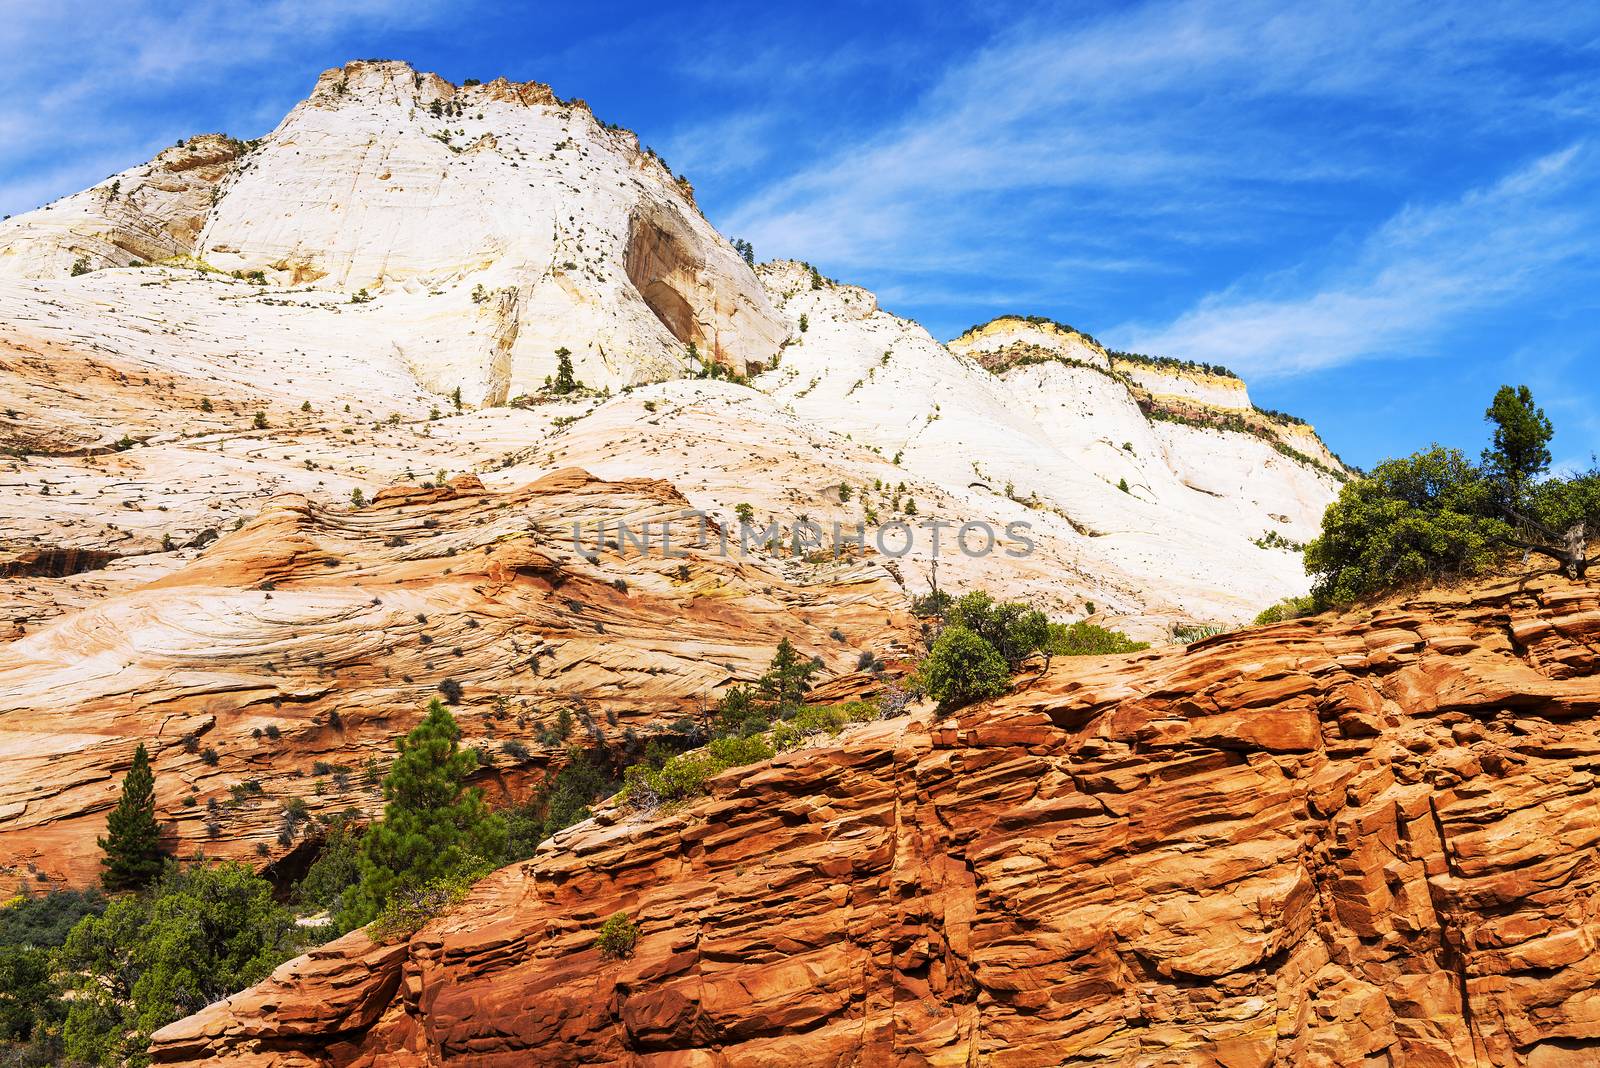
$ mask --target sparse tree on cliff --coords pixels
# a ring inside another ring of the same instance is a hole
[[[1504,385],[1497,392],[1485,414],[1485,420],[1493,424],[1492,447],[1484,451],[1482,461],[1485,474],[1502,485],[1508,504],[1520,508],[1536,479],[1547,471],[1551,461],[1549,443],[1553,435],[1553,426],[1541,408],[1534,404],[1531,392],[1526,385],[1515,387]]]
[[[757,691],[775,715],[799,708],[810,685],[810,679],[817,669],[816,664],[803,658],[785,636],[780,642],[767,671],[757,683]]]
[[[340,918],[346,928],[370,923],[398,892],[418,890],[480,867],[502,854],[506,837],[504,821],[486,811],[479,790],[464,786],[466,777],[479,765],[475,752],[460,750],[460,730],[453,716],[438,699],[431,701],[423,721],[396,745],[399,755],[383,784],[386,805],[383,819],[369,830],[363,840],[360,862],[361,882],[350,892]]]
[[[1316,577],[1312,592],[1316,608],[1343,605],[1402,586],[1482,573],[1516,550],[1553,559],[1572,577],[1582,579],[1593,561],[1586,546],[1590,532],[1600,529],[1600,469],[1572,476],[1543,477],[1550,463],[1551,424],[1525,387],[1501,387],[1484,416],[1493,426],[1493,444],[1475,465],[1458,450],[1437,446],[1405,458],[1384,461],[1367,476],[1349,481],[1324,514],[1321,534],[1305,547],[1306,569]]]
[[[579,385],[575,378],[573,365],[570,351],[565,346],[557,349],[555,354],[558,360],[558,369],[551,388],[551,392],[557,395],[567,395],[577,390]]]
[[[104,852],[102,882],[106,889],[113,891],[141,888],[153,882],[161,873],[162,859],[159,844],[159,830],[155,816],[154,778],[145,746],[141,742],[136,748],[132,765],[124,780],[120,800],[107,819],[107,835],[97,841]]]

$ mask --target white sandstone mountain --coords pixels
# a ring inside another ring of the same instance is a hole
[[[695,209],[691,189],[630,133],[601,124],[581,101],[561,101],[542,84],[495,82],[462,88],[398,62],[359,62],[323,74],[312,94],[259,143],[208,135],[0,228],[0,274],[36,278],[143,262],[171,261],[263,278],[275,286],[366,292],[374,306],[352,328],[351,344],[390,354],[429,390],[446,393],[459,386],[474,403],[499,403],[537,388],[555,368],[554,349],[568,347],[585,382],[614,386],[682,374],[687,344],[741,372],[770,361],[784,335],[750,269]]]
[[[203,135],[85,191],[0,225],[0,439],[17,456],[0,464],[7,536],[0,548],[0,597],[14,634],[169,572],[276,492],[297,491],[331,506],[397,481],[473,471],[500,487],[576,464],[605,477],[665,477],[699,506],[728,519],[745,503],[763,520],[1029,523],[1036,548],[1029,556],[940,554],[940,582],[1032,598],[1066,616],[1091,614],[1153,637],[1174,620],[1237,621],[1307,584],[1292,545],[1310,537],[1344,470],[1305,424],[1252,408],[1242,382],[1216,370],[1108,353],[1089,336],[1043,321],[1004,317],[942,345],[916,324],[881,311],[872,295],[784,261],[752,270],[696,210],[690,189],[635,139],[536,83],[456,86],[397,62],[358,62],[323,74],[313,94],[258,143]],[[559,399],[540,394],[565,347],[585,393]],[[916,593],[931,581],[926,541],[890,567]],[[749,384],[697,378],[709,361]]]

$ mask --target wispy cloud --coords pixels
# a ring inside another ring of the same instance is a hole
[[[1572,146],[1519,168],[1493,184],[1444,203],[1404,208],[1367,238],[1352,258],[1319,268],[1290,271],[1271,279],[1235,285],[1209,296],[1168,324],[1156,327],[1131,325],[1109,332],[1130,348],[1216,362],[1259,376],[1295,373],[1376,355],[1401,356],[1429,352],[1426,342],[1441,327],[1467,314],[1497,310],[1509,298],[1532,290],[1558,268],[1585,265],[1592,270],[1600,250],[1600,159],[1588,146]]]
[[[14,103],[0,119],[0,140],[7,148],[0,161],[0,212],[18,213],[102,179],[106,174],[142,162],[157,147],[183,136],[218,128],[244,135],[259,134],[311,87],[308,58],[326,51],[326,65],[352,57],[327,49],[373,25],[424,25],[442,15],[439,6],[419,0],[364,0],[335,4],[304,0],[263,0],[247,4],[184,3],[173,0],[109,4],[88,0],[25,0],[8,6],[0,27],[0,50],[8,59],[0,73],[0,93]]]
[[[751,187],[718,221],[753,240],[762,254],[807,257],[837,272],[871,274],[908,292],[922,279],[934,294],[953,261],[982,262],[995,277],[1023,277],[1046,263],[1075,260],[1080,268],[1060,286],[1093,289],[1128,261],[1183,263],[1214,286],[1221,264],[1195,261],[1203,250],[1250,247],[1271,267],[1294,261],[1282,254],[1296,239],[1319,242],[1344,221],[1354,189],[1402,200],[1435,159],[1492,131],[1521,137],[1538,128],[1554,132],[1600,92],[1600,64],[1576,64],[1570,73],[1541,75],[1546,58],[1593,50],[1600,11],[1565,6],[1529,13],[1519,5],[1476,5],[1470,16],[1433,3],[1302,5],[1175,0],[1080,14],[1081,7],[1038,12],[955,56],[897,120],[839,141],[777,178]]]

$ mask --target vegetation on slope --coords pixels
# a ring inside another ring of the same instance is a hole
[[[160,855],[154,813],[155,780],[147,758],[136,756],[104,839],[107,885],[121,892],[115,897],[64,891],[35,895],[25,890],[0,910],[0,1049],[9,1065],[141,1065],[151,1032],[265,977],[277,964],[360,924],[378,941],[406,937],[467,893],[473,881],[495,867],[530,856],[541,841],[588,816],[592,805],[611,794],[633,809],[673,804],[703,793],[714,775],[837,733],[850,724],[901,714],[917,692],[948,708],[1004,693],[1021,662],[1031,655],[1077,655],[1138,650],[1145,646],[1089,623],[1055,623],[1020,602],[1001,602],[980,591],[956,600],[939,593],[921,601],[929,650],[906,691],[888,685],[879,699],[824,706],[806,702],[821,661],[804,657],[784,638],[764,674],[751,685],[732,687],[700,721],[684,720],[644,747],[642,758],[617,775],[617,756],[602,743],[569,749],[567,762],[530,803],[491,813],[468,780],[485,757],[461,746],[461,732],[446,704],[434,699],[418,725],[396,744],[397,758],[383,781],[384,817],[363,830],[355,811],[323,820],[320,854],[287,893],[239,862],[217,863],[200,854],[182,861]],[[596,944],[606,956],[627,956],[638,929],[621,913],[599,932]],[[861,670],[881,673],[883,662],[863,653]]]
[[[1526,386],[1502,386],[1484,415],[1492,428],[1492,441],[1475,464],[1458,449],[1436,445],[1410,456],[1381,462],[1370,475],[1348,482],[1324,516],[1320,535],[1305,548],[1306,568],[1315,578],[1312,595],[1318,608],[1342,606],[1395,589],[1480,574],[1502,564],[1515,552],[1546,557],[1574,578],[1582,578],[1593,561],[1587,539],[1600,528],[1600,468],[1573,475],[1549,476],[1552,425]]]

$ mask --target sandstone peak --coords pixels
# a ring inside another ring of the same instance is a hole
[[[783,334],[748,266],[698,213],[691,188],[630,133],[599,122],[580,101],[562,101],[543,83],[496,81],[459,87],[398,61],[357,61],[323,73],[310,96],[260,141],[243,143],[214,134],[188,141],[96,188],[0,224],[0,275],[45,278],[136,264],[167,263],[247,276],[275,286],[313,286],[389,306],[391,324],[373,342],[400,350],[421,379],[443,394],[459,387],[476,401],[498,403],[535,390],[555,369],[557,348],[572,351],[580,379],[599,389],[676,376],[699,368],[689,349],[737,373],[771,362]],[[434,338],[415,339],[416,321],[433,323]]]

